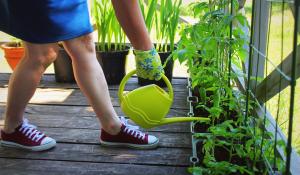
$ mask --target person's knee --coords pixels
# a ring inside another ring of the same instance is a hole
[[[55,62],[55,60],[57,56],[57,52],[53,50],[45,50],[34,58],[33,58],[36,65],[43,66],[45,68],[47,68],[54,60]]]
[[[29,50],[28,48],[28,54],[26,54],[25,58],[30,59],[31,62],[33,63],[37,66],[42,66],[46,68],[56,59],[58,52],[58,47],[37,47],[34,49],[30,48]]]
[[[84,46],[87,51],[90,52],[94,52],[95,48],[94,41],[93,43],[93,38],[91,34],[87,35],[80,37],[80,41],[78,42],[80,42],[82,46]]]
[[[94,53],[95,51],[95,47],[92,34],[88,34],[77,38],[66,41],[64,41],[64,45],[69,52],[70,52],[71,56],[71,57],[75,58],[82,54],[83,53]]]

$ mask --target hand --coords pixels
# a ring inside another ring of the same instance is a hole
[[[155,80],[159,81],[164,73],[164,71],[161,62],[160,57],[154,47],[153,49],[146,51],[134,50],[136,64],[137,76],[146,79]]]

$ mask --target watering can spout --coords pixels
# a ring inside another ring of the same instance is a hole
[[[209,122],[210,120],[209,118],[199,117],[172,117],[168,118],[163,118],[161,121],[160,125],[170,124],[180,122],[189,122],[196,121]]]

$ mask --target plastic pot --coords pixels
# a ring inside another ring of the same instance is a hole
[[[96,52],[97,56],[97,58],[102,68],[108,85],[115,85],[120,84],[121,81],[126,74],[125,68],[126,68],[127,55],[128,55],[130,47],[128,46],[126,46],[125,50],[119,51],[98,51]]]
[[[63,47],[61,46],[56,59],[54,62],[54,66],[55,76],[56,82],[67,83],[76,83],[73,72],[72,61],[71,59]]]

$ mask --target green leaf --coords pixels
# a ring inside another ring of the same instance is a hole
[[[181,49],[183,50],[178,50],[177,53],[177,57],[180,63],[184,63],[182,62],[186,61],[186,53],[188,52],[187,49]]]
[[[200,97],[204,104],[206,104],[206,98],[207,94],[206,93],[206,89],[204,87],[200,87],[199,90]]]
[[[244,26],[248,24],[248,20],[247,19],[244,15],[240,14],[237,14],[234,18],[242,25]]]
[[[238,56],[241,60],[241,61],[245,62],[246,58],[248,58],[249,52],[245,49],[241,48],[243,49],[237,49],[236,51],[238,55]]]

